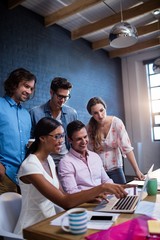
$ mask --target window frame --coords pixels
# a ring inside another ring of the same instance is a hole
[[[155,136],[155,128],[158,127],[160,128],[160,123],[157,123],[155,122],[156,118],[154,117],[159,116],[160,118],[160,110],[159,110],[156,112],[154,112],[153,107],[153,101],[157,101],[156,100],[160,101],[160,97],[158,95],[158,99],[152,99],[152,95],[151,92],[152,92],[151,90],[155,88],[159,88],[160,87],[160,83],[159,83],[155,86],[151,86],[151,76],[156,75],[158,75],[160,79],[160,73],[154,73],[153,70],[153,62],[149,62],[151,63],[147,63],[146,66],[147,71],[148,83],[149,97],[150,97],[149,101],[150,105],[150,111],[152,124],[151,125],[152,138],[154,142],[160,142],[160,131],[159,129],[158,138]]]

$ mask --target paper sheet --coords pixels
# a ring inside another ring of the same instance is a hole
[[[144,183],[144,181],[134,180],[126,184],[132,184],[140,186],[138,187],[143,187]],[[157,179],[158,183],[158,190],[160,190],[160,179]]]
[[[158,189],[160,192],[160,169],[158,169],[154,171],[149,174],[149,177],[151,178],[154,177],[152,178],[157,178],[158,184]],[[129,184],[134,184],[140,186],[138,187],[142,187],[144,183],[144,181],[136,180],[134,180],[128,183]]]
[[[137,214],[143,214],[154,218],[158,220],[160,220],[160,203],[151,202],[147,201],[141,201],[137,207],[136,211],[134,212]]]
[[[98,212],[91,211],[87,211],[88,215],[88,223],[87,228],[90,229],[101,229],[99,230],[107,229],[112,226],[113,222],[114,221],[103,221],[105,220],[99,221],[99,220],[94,221],[90,221],[90,218],[93,216],[115,216],[115,219],[120,215],[118,214]],[[55,219],[50,222],[51,225],[61,226],[61,221],[64,216],[67,213],[65,213],[59,217]],[[66,218],[64,222],[65,223],[65,227],[66,226],[70,225],[68,223],[68,218]]]
[[[138,180],[134,180],[126,184],[133,184],[138,186],[141,187],[144,185],[144,181],[140,180],[142,181]]]

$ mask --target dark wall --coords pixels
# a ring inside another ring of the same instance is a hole
[[[91,50],[90,43],[82,39],[72,41],[70,37],[70,33],[62,28],[56,25],[45,28],[42,17],[20,6],[12,10],[8,10],[6,1],[1,0],[0,3],[0,85],[1,83],[0,93],[1,97],[4,93],[3,88],[3,82],[9,73],[16,68],[23,67],[33,72],[37,77],[38,81],[37,83],[35,97],[31,100],[25,103],[24,105],[27,109],[45,102],[50,98],[49,91],[50,83],[53,78],[57,76],[61,76],[67,78],[73,85],[73,89],[71,93],[72,97],[69,101],[68,104],[76,109],[80,118],[85,124],[88,120],[89,116],[86,110],[86,105],[89,99],[94,96],[100,96],[105,100],[108,106],[108,114],[119,116],[120,118],[124,119],[123,95],[122,90],[121,63],[120,59],[109,59],[106,52],[102,50],[96,51]]]

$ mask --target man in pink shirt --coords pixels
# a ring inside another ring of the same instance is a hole
[[[83,190],[91,188],[105,182],[113,183],[112,179],[109,178],[103,167],[102,161],[98,154],[94,152],[88,150],[87,146],[88,144],[88,137],[85,125],[79,120],[75,120],[68,124],[67,129],[67,133],[68,137],[71,147],[69,151],[60,161],[58,169],[58,173],[60,181],[65,192],[70,193],[74,193]]]

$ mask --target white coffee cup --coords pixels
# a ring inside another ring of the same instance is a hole
[[[74,208],[69,210],[68,210],[62,219],[61,224],[62,229],[67,232],[71,232],[71,233],[76,235],[81,234],[82,234],[86,233],[87,229],[87,225],[88,219],[87,210],[84,208]],[[69,227],[63,226],[65,225],[65,221],[64,220],[68,217]]]

